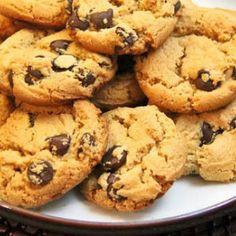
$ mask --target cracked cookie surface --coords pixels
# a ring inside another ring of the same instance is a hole
[[[227,42],[235,36],[236,32],[236,15],[234,11],[219,9],[215,9],[200,7],[196,5],[190,0],[182,0],[182,6],[183,4],[182,10],[174,32],[175,34],[180,36],[192,34],[200,35],[204,35],[214,40],[222,42]]]
[[[73,12],[71,16],[68,20],[67,24],[71,31],[73,38],[77,40],[85,47],[93,51],[109,54],[140,54],[148,50],[150,47],[157,48],[164,42],[174,29],[177,20],[177,16],[181,8],[181,2],[177,0],[157,0],[151,1],[143,0],[139,1],[129,0],[100,0],[99,3],[95,0],[76,0],[73,5]]]
[[[24,102],[37,105],[51,105],[51,104],[68,102],[70,100],[81,98],[91,97],[96,90],[113,78],[116,70],[116,65],[115,60],[105,56],[88,51],[79,45],[73,42],[67,31],[62,31],[48,36],[37,41],[35,47],[27,50],[21,51],[16,55],[16,60],[9,66],[8,70],[11,71],[11,92],[15,97]],[[27,53],[27,57],[23,56]]]
[[[73,106],[42,107],[38,107],[31,110],[29,105],[20,107],[15,110],[0,129],[1,142],[0,145],[0,198],[5,201],[13,205],[28,208],[37,207],[45,204],[60,197],[81,182],[91,171],[94,166],[99,163],[105,151],[107,143],[107,124],[105,119],[101,117],[101,113],[91,102],[83,100],[75,102]]]
[[[11,0],[0,0],[0,12],[5,15],[15,19],[22,20],[24,21],[47,26],[60,27],[64,27],[66,20],[69,15],[68,8],[70,8],[70,1],[64,0],[58,0],[54,1],[48,0],[23,0],[19,1]]]
[[[236,180],[236,168],[235,166],[236,158],[236,99],[226,107],[217,111],[205,113],[198,115],[182,115],[177,118],[176,125],[179,132],[183,134],[186,143],[188,147],[188,155],[185,167],[185,175],[194,174],[199,174],[204,179],[208,181],[212,181],[227,182]]]
[[[103,158],[101,163],[90,177],[82,184],[81,189],[86,198],[105,208],[121,211],[129,211],[138,210],[150,206],[156,199],[164,194],[180,174],[181,176],[186,156],[185,147],[180,138],[173,121],[168,118],[154,106],[146,106],[148,107],[126,108],[119,108],[102,115],[108,120],[108,144],[107,151]]]
[[[215,41],[204,36],[198,36],[193,34],[187,36],[179,37],[171,36],[160,48],[149,53],[148,55],[139,57],[136,68],[137,74],[137,78],[141,88],[149,99],[151,104],[154,104],[168,111],[184,113],[195,112],[201,112],[213,110],[224,106],[231,102],[236,96],[236,36],[230,41],[223,43]]]

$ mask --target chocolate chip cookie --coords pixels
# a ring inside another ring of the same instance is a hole
[[[123,106],[134,107],[140,105],[144,105],[146,98],[139,86],[136,80],[134,70],[134,61],[132,57],[126,55],[124,56],[120,56],[117,61],[118,65],[118,70],[115,76],[112,81],[111,81],[99,90],[95,95],[93,99],[93,102],[104,111],[110,110],[119,107],[125,107]]]
[[[11,36],[4,41],[0,46],[0,58],[2,58],[0,65],[0,90],[10,95],[12,94],[13,81],[12,79],[13,73],[10,67],[15,63],[21,60],[22,57],[26,57],[25,50],[34,48],[37,41],[42,38],[46,36],[48,32],[46,31],[34,30],[26,29],[22,29]]]
[[[39,105],[49,105],[59,103],[68,102],[69,100],[88,97],[91,97],[95,91],[97,89],[112,79],[116,70],[116,64],[114,58],[110,58],[105,56],[88,51],[78,44],[74,43],[66,31],[60,32],[42,39],[37,42],[35,48],[26,50],[23,53],[17,54],[17,60],[12,63],[10,67],[12,86],[12,94],[18,99],[27,103]],[[26,53],[27,57],[24,56]]]
[[[88,1],[84,0],[79,0],[73,2],[73,12],[67,23],[68,26],[71,30],[72,36],[85,47],[93,51],[108,54],[140,54],[146,51],[151,47],[156,48],[162,44],[174,29],[181,6],[181,2],[178,0],[156,0],[152,1],[144,0],[139,1],[129,0],[100,0],[99,2],[95,0]]]
[[[162,47],[138,58],[138,62],[136,67],[137,73],[137,78],[141,88],[152,103],[163,109],[175,112],[185,113],[192,112],[203,112],[213,110],[224,106],[231,102],[236,96],[236,36],[229,41],[222,43],[211,39],[205,36],[200,36],[193,34],[180,37],[172,36],[166,41]]]
[[[185,161],[186,155],[184,144],[181,139],[172,120],[166,117],[165,114],[160,112],[156,106],[145,106],[147,107],[127,108],[119,108],[102,115],[108,120],[109,126],[108,145],[106,154],[103,157],[102,161],[93,174],[82,184],[81,188],[82,192],[87,199],[105,208],[121,211],[129,211],[138,210],[150,206],[156,199],[164,194],[170,187],[175,179],[181,175]]]
[[[46,107],[32,110],[28,110],[26,106],[19,107],[13,112],[6,122],[0,129],[0,198],[5,201],[13,205],[28,208],[37,207],[47,203],[60,197],[82,181],[91,171],[94,166],[100,161],[104,153],[107,143],[107,124],[104,118],[102,118],[99,110],[90,102],[81,100],[74,103],[74,106],[58,106],[55,108]]]
[[[236,174],[236,166],[235,168],[236,159],[236,98],[230,105],[220,110],[207,113],[203,113],[199,115],[183,115],[177,118],[176,124],[178,131],[182,133],[185,138],[185,141],[188,147],[188,155],[187,162],[185,166],[185,175],[192,174],[199,174],[204,179],[208,181],[217,181],[222,182],[235,181],[236,179],[235,172]]]
[[[175,30],[175,34],[180,36],[192,34],[205,35],[210,38],[217,41],[224,42],[228,41],[234,37],[236,33],[236,13],[233,14],[233,11],[229,11],[220,9],[213,9],[200,7],[194,4],[189,0],[182,0],[182,6],[183,4],[182,10],[180,13],[179,21],[177,22]]]
[[[0,0],[0,12],[5,15],[15,19],[21,20],[32,23],[46,26],[63,27],[70,13],[68,9],[70,9],[71,5],[69,0],[58,0],[54,1],[48,0],[40,0],[42,1],[34,0],[23,0],[19,1],[11,0]]]

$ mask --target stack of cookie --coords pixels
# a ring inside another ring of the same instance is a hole
[[[77,185],[87,199],[103,207],[123,211],[139,210],[149,206],[158,198],[164,195],[177,178],[191,174],[197,174],[208,181],[216,181],[227,182],[236,180],[236,17],[236,12],[219,9],[208,9],[198,7],[188,0],[139,0],[104,0],[26,1],[0,0],[0,37],[3,41],[0,46],[0,199],[10,204],[27,208],[38,207],[61,197]]]

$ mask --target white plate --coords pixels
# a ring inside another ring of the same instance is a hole
[[[168,191],[166,195],[159,200],[149,209],[140,212],[132,213],[118,213],[104,210],[88,202],[81,197],[76,189],[72,191],[63,198],[42,208],[39,212],[51,216],[61,217],[65,219],[104,223],[109,222],[121,223],[126,222],[130,223],[147,221],[150,220],[163,220],[169,217],[174,217],[205,209],[228,200],[236,196],[236,184],[233,183],[229,184],[225,184],[207,183],[203,181],[198,177],[187,177],[176,182],[172,188]],[[194,0],[194,2],[202,6],[213,7],[218,7],[232,9],[236,9],[236,0]]]

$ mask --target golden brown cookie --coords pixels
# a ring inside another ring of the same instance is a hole
[[[107,143],[107,124],[104,118],[102,118],[99,110],[90,102],[81,100],[76,102],[71,106],[45,107],[47,108],[39,107],[32,109],[27,109],[31,106],[21,106],[15,110],[0,129],[0,198],[5,201],[13,205],[28,208],[37,207],[45,204],[62,196],[71,189],[81,182],[91,171],[94,166],[99,163],[105,151]]]
[[[118,108],[103,115],[108,121],[109,132],[107,152],[104,156],[100,165],[95,171],[82,185],[82,192],[87,199],[105,208],[121,211],[130,211],[139,210],[149,206],[158,198],[162,196],[169,189],[172,184],[182,173],[183,167],[185,163],[186,153],[185,146],[176,130],[175,124],[154,106],[145,106],[147,107],[127,108]]]
[[[230,40],[224,43],[213,40],[205,36],[192,34],[187,36],[171,36],[159,49],[151,51],[149,54],[139,57],[138,62],[136,67],[137,79],[144,93],[150,100],[151,104],[154,104],[163,109],[168,111],[184,113],[195,112],[203,112],[213,110],[224,106],[231,102],[236,96],[236,36]]]
[[[156,0],[152,1],[144,0],[139,1],[129,0],[100,0],[99,2],[95,0],[78,0],[73,3],[74,11],[68,21],[68,27],[70,28],[73,38],[83,45],[84,47],[97,52],[108,54],[140,54],[146,51],[151,47],[156,48],[162,44],[174,29],[177,20],[177,16],[181,8],[181,2],[177,0]]]
[[[184,136],[188,149],[188,155],[185,167],[185,175],[192,174],[198,174],[207,181],[217,181],[221,182],[236,181],[235,173],[236,171],[235,165],[236,161],[236,121],[236,99],[230,105],[220,110],[207,113],[203,113],[199,115],[182,115],[177,118],[176,125],[179,132]]]

